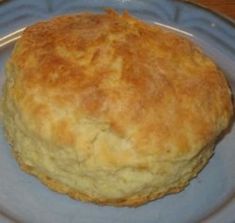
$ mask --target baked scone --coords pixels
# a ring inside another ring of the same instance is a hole
[[[196,176],[212,155],[214,145],[218,137],[228,126],[233,112],[230,90],[224,76],[214,63],[187,39],[173,32],[154,25],[147,24],[132,17],[127,13],[119,14],[113,11],[109,11],[103,14],[86,13],[56,17],[48,21],[40,22],[27,28],[16,44],[14,51],[7,64],[6,70],[7,76],[4,89],[3,101],[4,123],[8,138],[18,162],[23,170],[36,176],[51,189],[66,194],[75,199],[116,206],[137,206],[170,193],[179,192]]]

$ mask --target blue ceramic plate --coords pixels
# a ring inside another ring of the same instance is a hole
[[[0,222],[48,223],[89,223],[93,222],[100,223],[110,222],[115,223],[143,223],[194,223],[198,222],[221,223],[231,223],[235,221],[235,128],[233,128],[217,146],[215,154],[206,167],[191,183],[183,192],[166,197],[137,208],[124,208],[104,207],[72,200],[66,196],[50,191],[37,180],[21,171],[12,156],[9,147],[3,137],[3,132],[1,127],[0,132],[0,213]],[[107,7],[111,7],[121,11],[128,10],[134,15],[152,23],[160,24],[181,33],[199,44],[217,63],[225,73],[233,90],[235,90],[235,26],[233,22],[200,7],[174,0],[145,1],[141,0],[79,0],[75,1],[55,0],[34,1],[28,0],[5,0],[0,3],[0,66],[1,70],[0,81],[2,87],[4,65],[11,51],[15,41],[20,35],[23,28],[39,20],[46,19],[52,16],[74,12],[89,11],[101,12]]]

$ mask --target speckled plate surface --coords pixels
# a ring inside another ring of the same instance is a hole
[[[102,207],[88,203],[79,202],[49,190],[33,177],[22,172],[13,158],[5,140],[1,126],[0,131],[0,223],[12,222],[33,223],[89,223],[93,222],[100,223],[110,222],[115,223],[143,223],[196,223],[200,222],[213,223],[235,223],[235,127],[233,127],[223,140],[218,143],[214,155],[204,170],[191,183],[183,192],[166,197],[137,208],[124,208]],[[199,44],[217,63],[226,74],[234,93],[235,91],[235,26],[233,22],[202,8],[181,1],[171,0],[141,0],[77,0],[73,1],[57,0],[44,0],[40,1],[22,0],[5,0],[0,5],[0,83],[2,87],[4,76],[4,65],[14,45],[15,40],[19,37],[23,28],[39,20],[46,19],[56,15],[85,11],[101,12],[107,7],[111,7],[121,11],[128,9],[134,15],[152,23],[159,23],[181,33]]]

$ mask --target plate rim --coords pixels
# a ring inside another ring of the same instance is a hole
[[[176,3],[185,4],[190,5],[190,7],[194,7],[204,11],[205,12],[217,17],[219,19],[228,24],[232,26],[231,28],[235,29],[235,20],[228,17],[221,13],[212,10],[207,7],[191,2],[187,0],[176,0]],[[231,198],[227,200],[221,205],[217,208],[202,219],[201,218],[200,222],[205,223],[212,220],[213,222],[222,212],[227,210],[230,206],[230,205],[235,207],[235,193]],[[21,28],[21,29],[11,32],[6,35],[2,36],[0,36],[0,49],[1,49],[11,44],[19,38],[20,38],[21,34],[25,28],[26,27]],[[5,211],[0,210],[0,221],[2,215],[3,219],[8,217],[10,222],[17,222],[16,219],[11,218],[11,216],[7,216],[9,215],[3,212]],[[7,2],[0,2],[1,5],[7,5]],[[235,214],[234,212],[234,216],[235,218]]]

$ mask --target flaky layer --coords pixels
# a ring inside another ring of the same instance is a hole
[[[155,160],[149,163],[149,167],[138,167],[131,165],[117,169],[97,169],[88,163],[81,163],[76,160],[76,155],[74,150],[69,150],[60,152],[61,148],[50,147],[46,146],[44,141],[29,137],[12,123],[8,122],[7,125],[9,139],[13,139],[12,143],[14,154],[22,169],[27,172],[37,177],[46,185],[53,190],[62,193],[66,194],[75,199],[93,202],[104,205],[125,206],[138,206],[150,201],[161,197],[167,194],[182,191],[192,178],[196,176],[201,169],[206,164],[213,153],[213,145],[209,145],[205,148],[196,156],[190,160],[173,162],[163,161],[159,163]]]
[[[52,188],[79,199],[116,205],[138,205],[168,193],[181,190],[208,160],[212,152],[211,148],[217,137],[227,126],[233,113],[230,90],[223,75],[212,61],[188,40],[158,26],[146,24],[126,14],[119,15],[111,11],[100,15],[88,13],[69,16],[63,16],[47,21],[38,23],[26,29],[17,44],[7,66],[7,80],[5,85],[3,105],[5,127],[22,168],[38,177]]]

